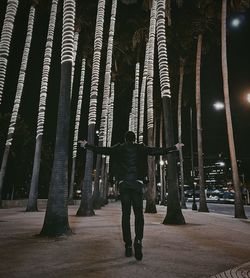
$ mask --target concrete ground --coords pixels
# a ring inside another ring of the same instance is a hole
[[[78,206],[69,206],[69,223],[75,235],[56,239],[41,238],[34,236],[41,231],[44,218],[45,210],[44,205],[39,212],[31,213],[24,212],[25,207],[19,207],[0,210],[0,278],[78,278],[96,278],[125,277],[134,278],[138,277],[149,278],[213,277],[250,277],[250,220],[235,219],[231,216],[212,213],[201,213],[188,209],[182,211],[188,225],[161,225],[166,213],[166,207],[157,206],[158,214],[145,214],[145,229],[143,245],[143,252],[144,256],[142,261],[136,261],[134,257],[128,258],[124,257],[124,246],[122,240],[120,223],[121,219],[121,210],[119,202],[113,202],[97,211],[94,217],[75,217]]]

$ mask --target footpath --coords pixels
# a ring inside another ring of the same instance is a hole
[[[187,225],[162,225],[166,212],[166,207],[157,205],[157,214],[145,214],[145,228],[143,244],[143,261],[136,261],[134,257],[128,258],[124,257],[124,248],[121,231],[121,211],[120,202],[111,202],[100,210],[95,211],[96,215],[91,217],[75,217],[78,206],[69,206],[69,218],[70,226],[74,233],[74,236],[52,239],[35,237],[42,229],[45,212],[45,206],[41,207],[39,212],[25,213],[25,207],[19,207],[0,210],[0,278],[7,278],[119,278],[180,278],[184,277],[191,278],[250,277],[250,220],[236,219],[231,216],[212,213],[202,213],[188,209],[182,211]],[[132,216],[131,221],[135,220]]]

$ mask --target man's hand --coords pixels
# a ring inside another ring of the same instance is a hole
[[[80,147],[86,148],[85,147],[88,142],[85,140],[79,140],[78,142],[80,145]]]
[[[176,144],[175,145],[176,149],[179,150],[185,145],[182,143],[178,143]]]

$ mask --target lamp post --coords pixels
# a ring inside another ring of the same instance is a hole
[[[197,206],[195,198],[195,192],[194,175],[194,165],[193,148],[193,118],[192,107],[190,107],[190,143],[191,159],[191,181],[193,188],[193,197],[192,210],[197,210]]]

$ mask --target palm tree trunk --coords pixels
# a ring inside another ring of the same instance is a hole
[[[97,100],[98,93],[99,73],[100,64],[101,56],[102,43],[103,29],[104,18],[105,6],[105,0],[99,0],[98,5],[96,24],[95,38],[94,45],[94,51],[93,64],[91,84],[90,101],[89,113],[88,126],[88,141],[90,144],[94,144],[94,140],[96,120]],[[87,149],[86,156],[86,161],[85,165],[84,178],[82,184],[82,194],[81,203],[79,208],[77,212],[77,216],[91,216],[95,215],[93,208],[92,187],[92,182],[93,160],[93,152]]]
[[[134,95],[135,99],[134,108],[134,131],[136,135],[136,139],[138,143],[139,140],[138,139],[138,125],[139,113],[138,109],[139,105],[139,83],[140,67],[140,63],[138,62],[136,63],[135,78],[135,84]]]
[[[131,110],[129,120],[129,130],[134,132],[136,136],[136,141],[138,141],[138,107],[139,89],[139,80],[140,66],[139,62],[136,63],[135,72],[135,86],[133,92]]]
[[[94,181],[93,201],[93,208],[96,209],[100,209],[102,205],[101,195],[100,190],[100,185],[101,187],[100,180],[101,171],[102,161],[102,157],[101,155],[97,155],[96,164],[96,169]]]
[[[147,114],[148,145],[153,147],[154,141],[154,134],[153,130],[154,126],[153,107],[153,87],[154,67],[155,33],[156,27],[155,29],[156,23],[156,0],[153,0],[151,11],[150,23],[149,40],[148,69],[147,95]],[[147,188],[146,200],[146,204],[145,213],[157,213],[155,199],[156,201],[155,178],[155,160],[153,156],[148,156],[148,174],[149,182]]]
[[[111,74],[112,62],[113,44],[115,25],[117,6],[117,0],[113,0],[112,5],[110,21],[109,36],[108,40],[107,53],[104,84],[104,90],[102,107],[101,122],[98,145],[101,147],[106,145],[107,121],[107,117],[108,103],[110,90]],[[100,187],[99,180],[101,172],[101,164],[102,162],[101,155],[97,155],[96,169],[96,173],[94,182],[93,203],[93,208],[98,209],[101,207],[102,201],[100,197]],[[103,185],[103,183],[100,184]]]
[[[147,44],[145,54],[144,67],[140,93],[140,108],[139,125],[138,129],[139,133],[139,143],[143,143],[144,124],[144,118],[145,100],[145,94],[147,82],[148,62],[148,42]]]
[[[165,167],[166,167],[164,159],[166,157],[160,156],[160,171],[161,189],[161,199],[160,204],[162,205],[166,205],[166,192],[165,175]],[[160,147],[163,147],[163,133],[164,129],[163,122],[163,115],[161,112],[160,121]]]
[[[83,91],[84,84],[85,70],[86,59],[84,58],[83,57],[82,62],[81,72],[80,83],[79,93],[78,97],[76,115],[74,132],[73,145],[72,162],[71,173],[71,177],[69,189],[69,198],[68,202],[69,204],[73,204],[74,181],[75,179],[75,171],[77,152],[77,148],[78,138],[79,128],[81,116],[82,103]]]
[[[167,51],[165,29],[165,0],[157,0],[157,34],[158,54],[160,77],[161,93],[163,109],[164,127],[165,134],[166,146],[167,147],[173,146],[174,142],[174,137],[172,117],[171,100],[170,82],[169,78],[168,63]],[[185,220],[182,214],[179,197],[178,182],[177,170],[176,161],[176,157],[174,153],[167,154],[168,168],[168,197],[167,201],[168,207],[166,216],[162,224],[185,224]]]
[[[4,158],[2,162],[0,174],[0,208],[1,206],[2,194],[2,190],[3,184],[6,168],[10,146],[12,145],[12,142],[15,130],[16,123],[20,106],[25,78],[28,60],[30,48],[32,37],[34,22],[35,12],[35,8],[31,5],[28,22],[28,26],[26,38],[23,54],[22,61],[20,69],[18,82],[16,94],[9,127],[8,134],[5,146],[6,150],[4,152]]]
[[[40,233],[41,236],[52,236],[71,235],[72,232],[69,226],[68,217],[68,209],[67,205],[68,197],[68,162],[69,140],[70,114],[71,79],[73,58],[74,40],[74,34],[75,4],[75,0],[64,0],[63,7],[63,23],[61,65],[61,75],[60,92],[58,108],[56,139],[53,165],[46,213],[42,229]]]
[[[17,0],[8,0],[6,12],[1,35],[0,44],[1,53],[0,54],[0,105],[2,101],[2,97],[4,86],[7,66],[9,53],[10,49],[10,45],[11,41],[15,18],[19,3],[19,1]]]
[[[179,85],[178,104],[178,142],[181,143],[182,143],[182,100],[183,84],[184,70],[185,60],[182,58],[180,58],[180,74]],[[182,147],[179,151],[180,164],[180,168],[181,188],[181,207],[182,209],[186,209],[187,208],[186,205],[184,193],[184,171],[183,160],[183,156]]]
[[[204,171],[203,158],[202,134],[201,112],[201,103],[200,82],[200,74],[201,60],[202,38],[202,34],[199,34],[198,37],[197,45],[196,66],[196,100],[197,122],[197,140],[198,160],[199,182],[200,192],[199,203],[200,201],[199,211],[202,212],[209,212],[206,202],[205,189]]]
[[[4,178],[6,170],[7,163],[9,154],[10,148],[11,145],[6,145],[4,151],[2,162],[0,174],[0,208],[2,208],[2,191]]]
[[[49,24],[46,44],[44,58],[42,77],[39,105],[38,110],[37,133],[36,138],[36,142],[32,175],[31,183],[26,211],[32,212],[38,210],[37,206],[39,178],[41,157],[42,140],[45,117],[46,105],[47,91],[51,60],[53,43],[54,32],[56,20],[57,10],[58,4],[58,0],[53,0],[52,3]]]
[[[113,124],[113,119],[114,101],[114,82],[111,82],[111,87],[109,101],[108,110],[107,129],[107,146],[110,147],[111,145],[112,138]],[[104,177],[106,188],[105,192],[106,194],[106,200],[108,195],[109,189],[109,184],[110,180],[109,179],[110,175],[109,171],[110,167],[109,162],[110,164],[110,158],[108,155],[106,158],[105,177]],[[105,201],[108,202],[108,200]]]
[[[227,55],[226,32],[227,5],[227,0],[222,0],[222,4],[221,27],[221,53],[222,65],[223,85],[224,97],[226,116],[229,147],[231,163],[234,189],[235,189],[235,218],[241,218],[245,219],[246,217],[242,197],[240,189],[240,183],[235,149],[234,138],[232,122],[230,104],[229,92],[228,77]]]

